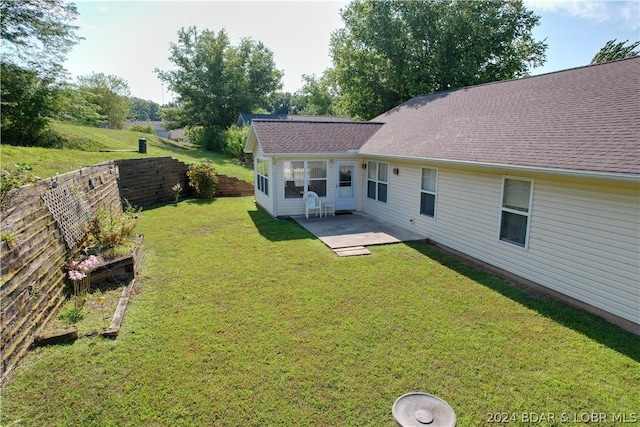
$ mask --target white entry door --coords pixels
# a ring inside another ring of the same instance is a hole
[[[336,189],[335,194],[335,210],[355,210],[357,206],[356,190],[357,169],[356,170],[357,163],[354,161],[336,161],[335,174]]]

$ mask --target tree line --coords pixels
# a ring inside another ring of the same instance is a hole
[[[302,88],[294,93],[282,92],[282,71],[277,69],[272,51],[261,42],[246,38],[233,45],[224,29],[217,31],[192,27],[179,29],[176,41],[169,45],[169,59],[175,67],[170,70],[155,69],[158,78],[177,96],[171,104],[163,106],[131,96],[127,82],[116,76],[94,73],[68,83],[62,64],[71,47],[82,41],[73,22],[79,16],[75,5],[59,0],[31,0],[27,2],[0,1],[2,54],[1,61],[2,142],[24,145],[46,145],[51,138],[47,122],[51,118],[76,121],[92,125],[122,126],[125,120],[162,120],[166,129],[187,128],[192,141],[215,150],[226,151],[226,140],[233,139],[234,153],[241,144],[242,134],[230,130],[241,112],[346,116],[361,120],[369,120],[415,96],[488,82],[522,77],[545,62],[546,42],[533,39],[532,32],[541,18],[527,9],[521,0],[471,1],[439,0],[354,0],[339,12],[345,26],[331,34],[330,51],[333,65],[320,76],[304,75]],[[611,40],[593,57],[593,63],[639,55],[639,41],[629,45]]]

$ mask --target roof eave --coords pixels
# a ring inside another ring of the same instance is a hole
[[[264,156],[279,158],[285,157],[288,158],[323,158],[332,157],[334,158],[339,157],[343,158],[359,156],[358,150],[350,150],[342,152],[330,152],[308,153],[263,153]]]
[[[466,167],[470,167],[486,169],[501,169],[518,172],[537,173],[560,176],[586,178],[593,178],[617,181],[622,182],[633,182],[640,183],[640,174],[593,171],[530,166],[467,161],[420,157],[391,155],[362,153],[359,154],[364,157],[395,159],[414,162],[419,161],[453,166]]]
[[[246,153],[254,153],[259,142],[258,137],[253,126],[249,126],[249,130],[243,151]]]

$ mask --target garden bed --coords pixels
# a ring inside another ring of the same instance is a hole
[[[139,234],[136,246],[130,254],[109,259],[105,264],[99,267],[90,274],[90,286],[80,310],[75,310],[76,305],[73,299],[68,300],[63,306],[58,317],[52,320],[43,331],[34,337],[34,346],[52,344],[63,342],[70,342],[78,338],[99,336],[110,337],[116,337],[119,331],[130,295],[134,291],[141,262],[144,256],[143,236]]]

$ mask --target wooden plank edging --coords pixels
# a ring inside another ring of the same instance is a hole
[[[114,338],[118,335],[124,316],[129,300],[129,296],[132,289],[135,283],[135,277],[130,283],[130,284],[124,287],[122,292],[112,321],[108,329],[99,334],[104,337]]]

